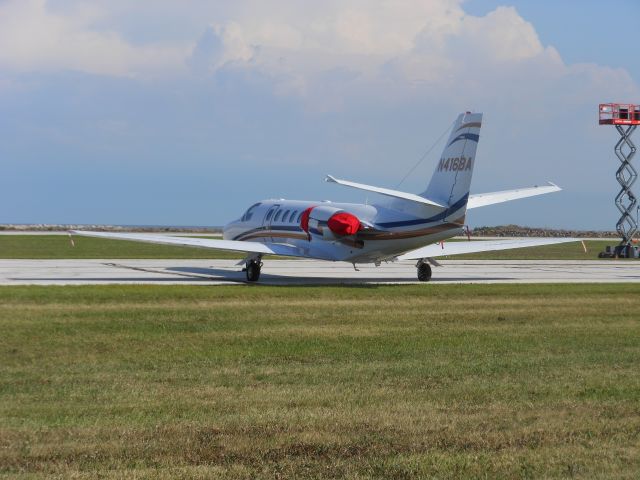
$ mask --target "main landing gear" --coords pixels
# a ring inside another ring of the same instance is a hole
[[[246,278],[248,282],[257,282],[260,276],[262,264],[260,257],[247,259],[244,270],[246,274]]]
[[[417,271],[417,277],[419,281],[424,282],[430,281],[432,274],[432,270],[429,264],[426,259],[421,259],[416,263]]]

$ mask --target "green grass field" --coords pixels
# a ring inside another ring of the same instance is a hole
[[[525,248],[491,252],[484,252],[473,254],[451,256],[450,259],[462,260],[466,259],[487,260],[598,260],[598,253],[604,250],[607,245],[615,245],[618,243],[615,239],[603,241],[601,240],[589,240],[584,242],[587,249],[586,253],[581,243],[576,242],[538,247]]]
[[[640,478],[640,286],[628,285],[486,285],[367,287],[223,287],[149,286],[0,287],[0,475],[21,478],[347,478]]]
[[[150,258],[159,259],[239,259],[244,256],[240,253],[204,249],[148,244],[144,243],[74,236],[75,247],[72,247],[67,236],[57,235],[1,235],[0,240],[0,258],[7,259],[91,259],[96,258],[105,259],[128,259],[133,258],[146,259]],[[597,255],[607,245],[617,243],[612,241],[587,241],[587,254],[579,243],[575,243],[466,255],[460,255],[449,257],[453,259],[511,259],[532,260],[545,259],[590,260],[597,259]]]
[[[184,247],[87,237],[73,236],[75,247],[72,246],[69,237],[65,235],[0,235],[0,258],[9,259],[120,259],[229,259],[243,258],[241,253],[207,249]]]

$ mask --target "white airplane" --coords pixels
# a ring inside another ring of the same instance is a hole
[[[342,180],[327,175],[326,181],[349,187],[379,194],[389,198],[382,202],[369,204],[334,203],[329,201],[264,200],[250,206],[240,218],[224,226],[222,240],[149,234],[71,231],[78,235],[244,252],[248,255],[243,261],[247,282],[259,281],[264,254],[347,262],[354,264],[373,263],[377,266],[386,261],[417,260],[417,276],[420,281],[430,281],[435,257],[554,244],[579,240],[570,238],[546,238],[488,241],[442,242],[446,239],[464,234],[466,210],[558,191],[559,187],[551,183],[546,186],[470,195],[470,185],[476,161],[476,153],[483,114],[467,112],[458,116],[434,173],[425,191],[419,195]]]

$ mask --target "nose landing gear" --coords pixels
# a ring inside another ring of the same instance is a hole
[[[432,271],[431,267],[425,259],[421,259],[416,263],[417,271],[417,277],[420,282],[425,282],[430,281],[432,275]]]

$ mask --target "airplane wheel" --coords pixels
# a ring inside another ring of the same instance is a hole
[[[432,275],[432,270],[429,264],[425,263],[421,263],[417,268],[417,272],[418,280],[422,282],[425,282],[430,280]]]
[[[252,261],[247,264],[246,269],[246,275],[247,281],[252,282],[257,282],[259,279],[261,271],[261,267],[259,263],[254,261]]]

